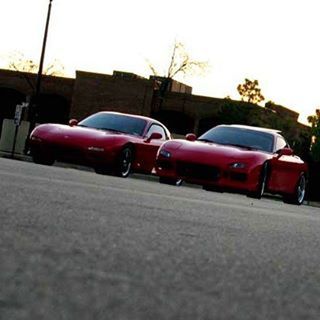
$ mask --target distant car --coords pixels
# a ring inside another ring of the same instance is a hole
[[[308,171],[307,165],[297,156],[293,154],[293,150],[289,146],[284,137],[276,130],[248,126],[234,125],[220,125],[211,129],[198,138],[193,134],[188,134],[185,140],[172,140],[164,143],[158,151],[156,163],[156,172],[161,182],[171,184],[181,179],[187,182],[202,185],[205,190],[218,191],[233,191],[245,193],[250,197],[260,199],[264,192],[282,195],[285,202],[299,205],[303,203],[305,196]]]
[[[121,177],[127,177],[131,171],[146,173],[151,173],[155,163],[155,159],[158,149],[162,143],[172,138],[170,133],[166,127],[158,121],[151,118],[135,115],[113,112],[104,111],[92,115],[79,122],[75,119],[69,120],[69,125],[55,124],[43,124],[36,127],[32,132],[30,136],[30,150],[34,162],[40,164],[51,165],[57,160],[81,164],[93,167],[97,173],[101,173],[114,174]]]

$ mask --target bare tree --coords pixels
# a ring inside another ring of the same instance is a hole
[[[39,69],[39,65],[31,59],[26,58],[22,53],[18,52],[14,52],[14,53],[9,54],[7,58],[6,57],[7,63],[5,67],[9,69],[9,70],[13,70],[23,72],[37,73]],[[52,76],[61,76],[65,75],[64,68],[64,66],[58,60],[54,60],[54,61],[48,64],[44,70],[43,73],[44,74]]]
[[[170,59],[169,65],[164,75],[158,72],[156,67],[149,61],[147,60],[148,65],[153,75],[157,76],[161,76],[169,79],[173,79],[175,77],[179,74],[188,75],[192,75],[196,73],[203,73],[208,67],[208,62],[204,61],[193,60],[189,55],[186,50],[184,46],[181,42],[175,41],[172,51]]]
[[[175,41],[173,47],[168,67],[166,71],[161,74],[157,70],[157,69],[151,62],[147,60],[148,65],[153,75],[159,77],[160,84],[158,94],[158,98],[155,102],[155,106],[159,111],[161,109],[165,94],[168,90],[169,86],[172,81],[177,75],[182,74],[183,76],[192,75],[196,73],[200,74],[205,72],[208,67],[208,62],[195,60],[192,59],[187,52],[184,46],[181,42]]]
[[[11,70],[17,71],[21,72],[21,77],[26,81],[33,91],[35,91],[35,85],[32,80],[32,78],[28,76],[28,73],[37,73],[39,69],[39,65],[32,60],[27,58],[20,52],[14,52],[9,54],[4,58],[5,62],[4,68]],[[58,60],[54,60],[53,62],[47,65],[42,74],[53,76],[63,76],[65,75],[64,71],[64,67]]]

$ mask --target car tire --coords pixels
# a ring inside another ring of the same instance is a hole
[[[261,169],[260,174],[258,186],[257,190],[256,190],[252,192],[248,192],[247,195],[248,197],[257,199],[261,199],[261,198],[263,195],[266,187],[268,175],[268,164],[266,163],[264,163]]]
[[[134,155],[133,148],[129,146],[125,146],[120,152],[117,159],[115,166],[115,175],[124,178],[128,177],[132,169],[132,165],[134,157]]]
[[[32,159],[34,163],[43,165],[47,165],[49,166],[53,165],[55,161],[54,157],[48,154],[38,153],[33,153],[32,155]]]
[[[283,197],[283,201],[286,203],[298,205],[302,205],[305,198],[306,193],[307,179],[305,173],[301,173],[297,182],[294,193],[293,194],[285,195]]]
[[[178,179],[165,177],[159,177],[159,182],[163,184],[171,185],[176,186],[181,186],[183,181],[182,179]]]

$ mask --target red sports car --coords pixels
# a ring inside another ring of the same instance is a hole
[[[236,125],[221,125],[211,129],[198,138],[193,134],[188,134],[185,140],[172,140],[164,143],[158,151],[156,162],[156,172],[160,178],[160,182],[174,184],[180,179],[190,183],[202,185],[205,190],[220,191],[226,190],[242,192],[251,197],[260,199],[264,192],[282,195],[285,202],[299,205],[303,203],[306,191],[306,185],[308,170],[307,165],[295,154],[279,131],[275,130],[256,127]]]
[[[71,162],[90,166],[94,168],[97,173],[109,173],[117,175],[121,177],[127,177],[131,171],[146,173],[151,173],[155,163],[155,159],[158,149],[162,143],[171,138],[170,132],[164,125],[156,120],[146,117],[115,112],[108,112],[99,112],[88,117],[78,123],[75,119],[69,120],[69,125],[53,124],[43,124],[36,127],[32,132],[30,136],[30,151],[35,163],[51,165],[57,160]]]

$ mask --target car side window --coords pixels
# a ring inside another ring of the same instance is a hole
[[[288,145],[284,138],[283,138],[279,136],[277,137],[276,148],[276,152],[277,152],[282,149],[286,147],[288,147]]]
[[[156,124],[152,124],[148,131],[146,135],[146,137],[150,137],[152,133],[156,132],[161,134],[162,136],[163,137],[159,140],[166,140],[167,138],[167,136],[165,132],[164,128]]]

